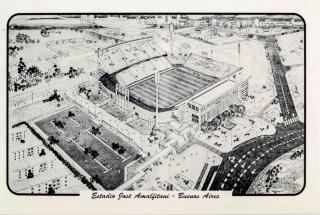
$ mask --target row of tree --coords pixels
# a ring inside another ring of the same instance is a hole
[[[304,153],[304,150],[302,149],[297,151],[296,151],[292,154],[290,155],[290,159],[293,160],[298,159],[296,158],[301,158]]]
[[[63,73],[61,70],[62,69],[58,67],[57,64],[54,64],[52,69],[50,70],[53,71],[52,74],[46,74],[45,77],[44,77],[47,82],[51,82],[49,81],[53,78],[60,78],[66,76],[67,76],[71,79],[76,77],[83,73],[85,73],[84,72],[83,68],[80,68],[76,69],[70,66],[68,71]]]
[[[266,172],[267,177],[266,178],[265,182],[266,186],[266,192],[268,193],[270,190],[273,184],[277,183],[279,180],[279,179],[278,175],[281,170],[282,170],[282,166],[280,164],[276,164],[278,165],[274,166]]]
[[[210,121],[204,121],[206,122],[202,123],[201,128],[202,131],[213,131],[217,129],[224,121],[229,119],[235,115],[236,114],[244,114],[245,110],[245,106],[243,105],[239,105],[234,104],[230,105],[228,110],[226,110],[219,114]]]
[[[13,90],[16,92],[20,90],[24,91],[24,90],[33,86],[35,86],[41,82],[43,77],[46,82],[50,82],[52,78],[60,78],[64,76],[68,76],[70,79],[78,76],[84,73],[84,72],[83,68],[80,68],[76,69],[72,67],[70,67],[68,71],[64,73],[62,73],[60,68],[55,64],[54,63],[53,69],[53,73],[44,75],[37,66],[31,65],[33,66],[27,67],[27,66],[22,57],[21,59],[20,57],[19,62],[17,67],[18,73],[18,77],[12,83],[11,75],[9,79],[8,77],[9,86],[9,90]],[[10,53],[14,54],[15,50],[19,50],[19,48],[14,49],[12,46],[11,50],[9,47]]]
[[[38,84],[42,81],[42,77],[43,75],[42,73],[37,66],[33,66],[27,67],[27,66],[23,60],[23,58],[21,58],[19,59],[18,68],[18,78],[12,83],[11,77],[9,80],[9,85],[13,85],[14,86],[9,88],[12,89],[16,92],[17,91],[22,90],[22,91]]]
[[[27,44],[31,43],[32,44],[36,43],[40,43],[40,40],[39,39],[37,40],[32,39],[29,35],[22,33],[18,33],[16,36],[16,43],[23,43]]]
[[[56,100],[58,102],[62,101],[61,100],[61,95],[58,94],[57,90],[54,90],[54,93],[49,96],[48,98],[43,100],[43,103],[48,102],[52,102],[50,101]]]
[[[8,55],[12,57],[13,57],[17,56],[18,52],[24,49],[24,47],[22,46],[18,46],[14,45],[16,46],[9,46],[8,49]]]
[[[89,89],[88,89],[84,86],[79,86],[79,94],[83,93],[84,94],[86,95],[87,99],[90,99],[91,95],[91,91],[93,90]]]

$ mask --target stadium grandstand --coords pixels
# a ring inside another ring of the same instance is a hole
[[[152,37],[149,37],[119,44],[100,50],[98,57],[98,61],[100,65],[100,81],[105,88],[115,94],[121,94],[122,90],[118,90],[120,86],[129,92],[129,102],[149,111],[155,112],[156,108],[156,91],[155,74],[158,73],[160,78],[158,86],[158,111],[163,112],[175,109],[176,106],[194,95],[204,90],[225,78],[235,73],[241,69],[233,65],[217,61],[192,54],[188,58],[184,63],[172,65],[169,61],[166,54],[154,41]],[[127,95],[119,95],[127,98]]]
[[[98,59],[99,63],[103,66],[105,72],[110,75],[114,73],[118,73],[125,69],[138,63],[144,62],[144,61],[163,56],[166,56],[166,52],[161,49],[155,42],[152,37],[147,37],[149,38],[144,38],[125,42],[118,44],[102,49],[98,50]]]

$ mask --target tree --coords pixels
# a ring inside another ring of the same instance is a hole
[[[141,158],[143,156],[141,154],[137,154],[134,159],[135,160],[137,160]]]
[[[45,37],[49,37],[49,32],[47,30],[43,29],[40,31],[41,36]]]
[[[112,146],[113,151],[114,150],[116,150],[120,147],[119,143],[114,143],[113,141]]]
[[[44,149],[43,148],[39,154],[39,156],[47,155],[46,154],[46,153]]]
[[[231,113],[236,113],[237,111],[237,105],[233,104],[229,106],[229,111],[230,109]]]
[[[60,128],[64,128],[65,124],[61,121],[60,120],[58,121],[54,121],[55,126]]]
[[[76,114],[71,111],[68,112],[68,117],[74,117],[75,115]]]
[[[101,134],[101,132],[98,126],[97,128],[93,126],[91,130],[92,134],[94,135]]]
[[[215,127],[211,124],[209,124],[208,128],[207,126],[208,131],[212,132],[212,130],[213,132]]]
[[[206,121],[201,124],[201,129],[202,131],[206,131],[208,127],[209,123]]]
[[[39,68],[35,66],[32,66],[28,68],[26,74],[34,77],[40,76],[41,78],[42,74],[39,69]]]
[[[48,138],[48,142],[51,144],[54,144],[59,143],[59,140],[54,137],[55,136],[51,136]]]
[[[118,151],[119,154],[122,154],[127,150],[122,146],[121,145]]]
[[[94,159],[99,156],[99,152],[95,150],[92,150],[90,153],[93,159]]]
[[[221,125],[221,121],[222,122],[220,118],[216,117],[214,118],[210,121],[210,125],[211,123],[212,125],[217,127],[217,126]]]
[[[19,59],[18,70],[18,74],[21,74],[26,71],[26,64],[24,63],[23,58],[21,58]]]
[[[218,118],[221,122],[225,120],[225,116],[222,114],[218,114],[217,118]]]
[[[243,105],[238,105],[238,109],[237,107],[239,113],[243,114],[245,111],[245,106]]]
[[[49,184],[48,193],[50,195],[55,194],[55,192],[54,188],[50,185]]]
[[[61,73],[61,69],[56,65],[58,64],[54,64],[53,68],[54,72],[53,75],[54,77],[60,75]]]
[[[225,110],[223,113],[223,114],[225,118],[229,118],[231,116],[231,112],[229,110]]]
[[[35,177],[34,176],[33,172],[29,169],[28,171],[27,178],[28,179]]]
[[[92,177],[92,181],[91,182],[95,181],[96,182],[100,184],[102,183],[102,180],[101,180],[99,175],[97,173],[96,175]]]
[[[87,146],[84,150],[84,154],[88,154],[89,152],[89,148]]]

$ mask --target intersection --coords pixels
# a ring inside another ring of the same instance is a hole
[[[234,195],[245,195],[251,184],[258,174],[273,161],[282,155],[305,143],[305,131],[303,123],[299,122],[295,108],[286,78],[283,66],[280,59],[275,41],[273,37],[266,38],[266,52],[268,53],[276,88],[281,110],[284,120],[284,125],[278,125],[276,134],[269,136],[261,136],[242,143],[233,150],[224,156],[223,160],[217,171],[216,176],[209,190],[231,190]]]

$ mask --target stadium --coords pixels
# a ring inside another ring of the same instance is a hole
[[[158,86],[158,111],[161,118],[165,118],[166,113],[172,112],[187,101],[211,88],[217,84],[232,77],[243,69],[227,63],[220,62],[193,54],[189,54],[184,61],[178,64],[172,64],[169,59],[166,52],[161,49],[156,43],[152,37],[148,37],[118,44],[102,49],[98,49],[98,74],[101,88],[113,95],[115,99],[124,100],[128,108],[135,110],[137,115],[142,118],[154,118],[157,104],[156,100],[157,84]],[[159,77],[157,82],[157,76]]]

